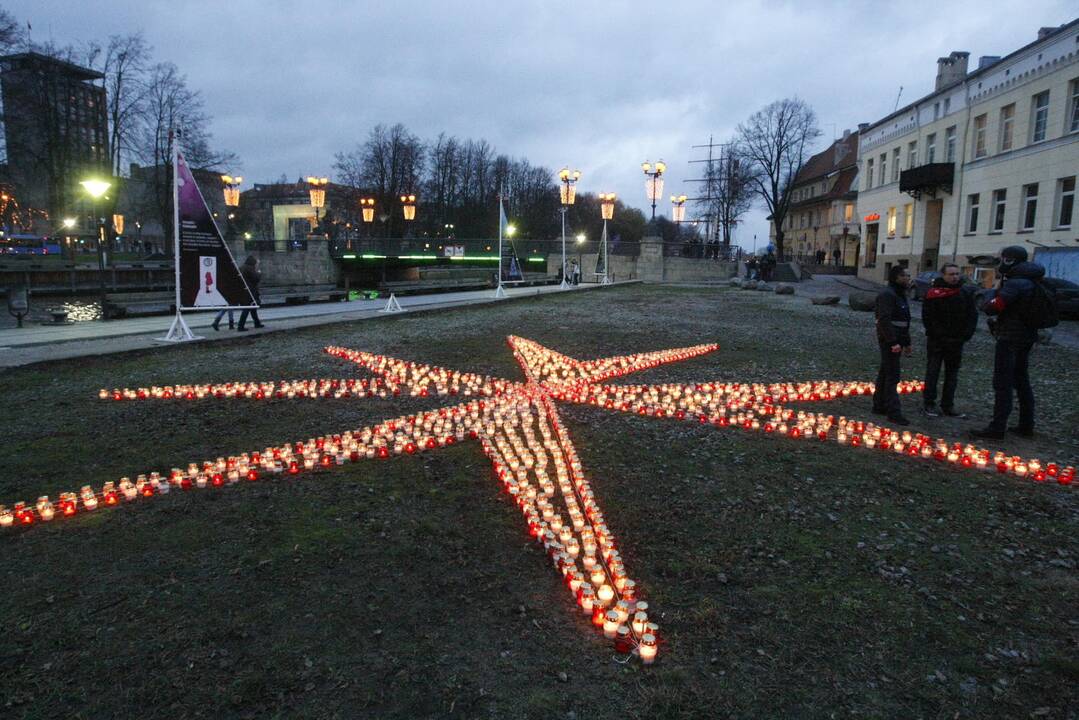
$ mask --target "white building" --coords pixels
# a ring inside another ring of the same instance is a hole
[[[1079,210],[1075,206],[1076,176],[1079,172],[1079,19],[1057,28],[1042,28],[1034,42],[1004,57],[982,56],[976,69],[968,71],[969,52],[955,52],[939,60],[935,91],[863,129],[860,136],[858,209],[864,223],[858,261],[860,277],[883,282],[891,265],[905,265],[915,273],[955,261],[967,274],[987,284],[994,279],[990,261],[1004,245],[1023,245],[1054,274],[1068,276],[1079,264]]]

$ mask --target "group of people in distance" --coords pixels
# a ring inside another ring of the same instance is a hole
[[[767,252],[759,258],[755,255],[751,255],[747,260],[745,264],[746,270],[746,279],[758,280],[769,282],[774,278],[774,274],[777,263],[777,257],[770,247]]]
[[[1041,265],[1028,261],[1027,250],[1019,245],[1002,249],[998,269],[1001,279],[997,287],[986,294],[980,308],[988,317],[989,328],[996,341],[993,376],[994,403],[992,419],[986,427],[971,432],[977,438],[1003,439],[1007,430],[1027,438],[1034,434],[1034,396],[1028,372],[1029,355],[1042,330],[1056,324],[1056,313],[1051,292],[1040,282],[1046,272]],[[927,364],[923,394],[924,412],[929,416],[967,417],[954,405],[964,344],[973,337],[977,327],[979,312],[976,287],[965,282],[957,265],[948,263],[941,268],[941,277],[934,280],[923,301],[922,317],[927,339]],[[890,267],[887,287],[878,294],[876,301],[876,331],[881,359],[873,401],[873,413],[885,415],[895,424],[904,425],[910,423],[903,414],[896,386],[900,379],[900,357],[911,354],[912,343],[910,329],[911,316],[907,293],[912,283],[907,267]],[[1008,421],[1013,405],[1013,394],[1018,394],[1019,420],[1016,426],[1008,427]],[[937,403],[937,387],[942,365],[944,370],[944,380],[939,407]]]

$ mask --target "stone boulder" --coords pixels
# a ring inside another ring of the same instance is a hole
[[[744,282],[740,287],[744,290],[756,290],[758,286],[758,281],[754,280],[749,280]]]
[[[813,305],[834,305],[838,304],[840,300],[840,296],[815,296],[810,299]]]
[[[731,287],[740,288],[744,282],[741,277],[732,277],[729,281],[729,286]]]
[[[764,281],[759,281],[756,288],[759,291],[769,292],[773,290],[773,286],[768,283]]]
[[[780,283],[775,286],[774,293],[782,295],[794,295],[795,291],[793,286],[787,283]]]
[[[856,311],[871,312],[875,310],[877,293],[873,292],[859,291],[852,291],[849,296],[848,301],[851,308]]]

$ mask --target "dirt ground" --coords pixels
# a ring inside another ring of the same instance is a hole
[[[317,718],[1066,718],[1079,718],[1079,494],[1079,488],[1029,482],[873,452],[570,405],[559,406],[628,568],[661,624],[662,652],[654,667],[622,662],[571,601],[478,447],[469,443],[403,457],[165,497],[0,534],[1,605],[0,702],[4,717]],[[446,402],[437,398],[110,403],[97,400],[98,388],[211,381],[358,376],[356,368],[320,352],[331,344],[521,380],[504,337],[515,333],[580,359],[718,341],[720,352],[625,377],[623,383],[872,379],[876,372],[871,315],[812,305],[804,298],[726,289],[637,286],[320,327],[232,341],[43,364],[0,372],[1,501],[7,504],[82,486],[359,427]],[[1079,465],[1079,350],[1048,344],[1031,356],[1039,423],[1035,439],[1007,438],[1001,449],[1068,465]],[[917,398],[903,399],[916,431],[957,439],[988,419],[992,346],[981,332],[968,347],[958,392],[968,420],[930,419],[917,412]],[[805,406],[869,420],[869,398]],[[920,378],[924,351],[904,363],[904,376]]]

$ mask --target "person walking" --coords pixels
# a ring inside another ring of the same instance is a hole
[[[839,267],[841,262],[841,254],[842,256],[841,249],[837,248],[832,251],[833,263],[836,267]]]
[[[910,276],[906,267],[896,265],[889,269],[887,286],[877,295],[875,312],[876,318],[876,332],[880,354],[880,364],[873,399],[873,413],[886,415],[891,422],[900,425],[910,424],[903,414],[897,389],[900,378],[900,354],[911,355],[910,320],[909,304],[906,294],[910,284]]]
[[[219,326],[222,319],[227,313],[228,317],[228,326],[230,330],[235,328],[234,313],[232,309],[222,309],[217,315],[212,323],[211,327],[216,331],[219,331]]]
[[[777,258],[773,251],[770,248],[761,261],[761,279],[767,282],[771,282],[774,274],[774,270],[777,264]]]
[[[957,265],[949,263],[941,268],[941,277],[934,279],[922,305],[922,317],[927,339],[927,363],[923,396],[925,414],[931,417],[937,417],[941,414],[952,417],[966,417],[955,409],[954,402],[964,344],[972,337],[977,327],[978,315],[973,286],[965,283]],[[936,404],[938,381],[942,364],[945,374],[939,411]]]
[[[1038,330],[1056,324],[1052,297],[1040,283],[1045,274],[1044,266],[1027,260],[1028,254],[1023,246],[1008,246],[1001,251],[999,269],[1002,279],[998,288],[990,294],[982,308],[989,317],[989,328],[996,340],[992,383],[994,392],[993,416],[987,427],[971,432],[977,438],[1003,439],[1007,429],[1023,437],[1033,437],[1035,424],[1035,399],[1028,372],[1029,355],[1038,337]],[[1019,407],[1018,425],[1009,428],[1007,424],[1013,405],[1013,393],[1017,394]]]
[[[241,268],[241,273],[250,290],[256,306],[260,305],[259,285],[261,276],[258,259],[253,255],[249,255]],[[253,309],[244,309],[241,313],[237,329],[239,331],[246,331],[245,323],[249,314],[253,320],[255,328],[261,328],[265,325],[260,321],[257,307]]]

